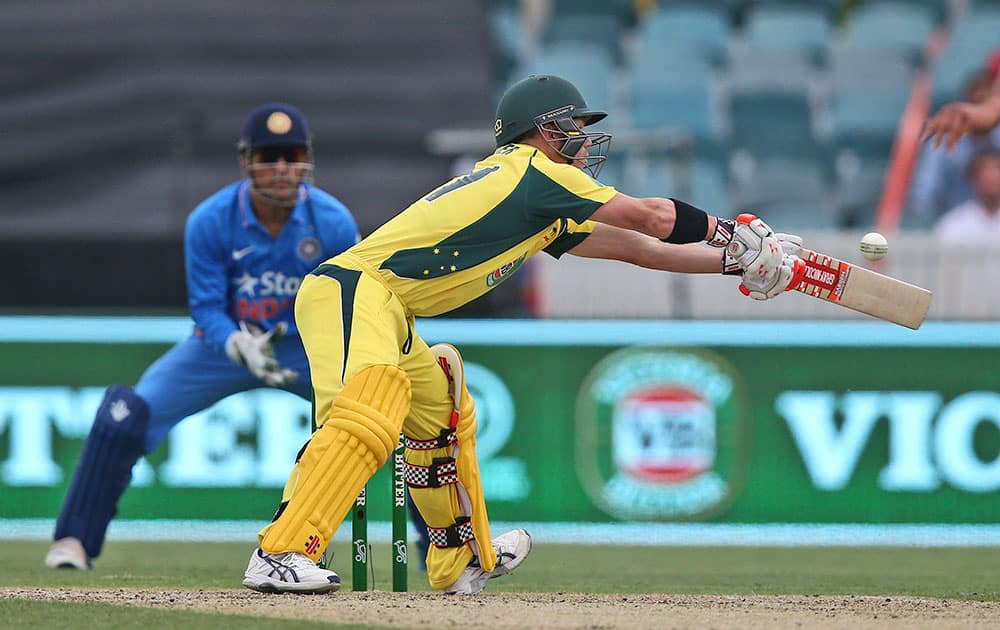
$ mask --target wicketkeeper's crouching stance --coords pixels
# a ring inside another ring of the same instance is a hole
[[[431,545],[426,559],[430,586],[448,593],[478,594],[490,579],[508,574],[522,563],[532,548],[530,535],[520,528],[491,539],[476,455],[476,410],[464,382],[461,357],[451,345],[428,346],[414,330],[414,316],[434,316],[454,309],[486,293],[515,272],[527,258],[542,251],[559,258],[563,254],[620,260],[655,269],[696,273],[725,273],[741,276],[740,291],[754,299],[771,299],[797,284],[804,264],[784,247],[798,238],[777,236],[761,219],[745,214],[734,220],[719,219],[677,199],[629,197],[591,178],[605,158],[610,135],[583,130],[607,114],[589,109],[576,87],[556,76],[533,76],[512,86],[501,100],[496,119],[497,152],[477,164],[473,171],[430,192],[349,250],[324,262],[303,280],[296,299],[295,318],[310,364],[318,428],[299,456],[274,521],[262,530],[245,575],[244,586],[264,592],[325,592],[339,589],[339,576],[315,565],[364,485],[391,454],[402,431],[406,439],[406,477],[413,501],[426,521]]]

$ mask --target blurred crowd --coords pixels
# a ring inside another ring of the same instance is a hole
[[[950,151],[944,146],[936,147],[929,143],[923,146],[912,180],[907,210],[915,219],[933,227],[934,232],[943,240],[954,242],[993,239],[1000,233],[1000,126],[987,132],[971,134],[965,137]],[[990,56],[982,69],[976,71],[967,80],[962,100],[972,103],[979,103],[985,100],[1000,72],[1000,50]]]

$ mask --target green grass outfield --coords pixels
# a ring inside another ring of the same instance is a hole
[[[525,564],[513,575],[490,584],[490,591],[709,594],[904,595],[1000,602],[1000,548],[784,548],[624,547],[538,544]],[[41,563],[48,543],[39,541],[4,541],[4,560],[0,565],[0,586],[61,588],[218,589],[241,589],[242,574],[251,550],[247,544],[217,543],[110,542],[92,572],[47,570]],[[67,627],[72,619],[74,627],[227,627],[256,628],[261,620],[203,613],[116,607],[105,604],[29,602],[0,599],[0,618],[4,627]],[[389,590],[390,565],[387,545],[377,545],[373,551],[376,583],[380,590]],[[350,588],[349,547],[335,544],[334,567]],[[429,591],[423,575],[411,567],[410,590]],[[310,627],[298,621],[285,622],[267,619],[268,628]]]

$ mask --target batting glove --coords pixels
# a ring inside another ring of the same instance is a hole
[[[765,300],[775,297],[788,290],[794,289],[802,280],[806,269],[805,264],[802,260],[795,256],[783,254],[781,263],[773,274],[765,276],[752,277],[745,274],[739,288],[742,294],[757,300]]]
[[[795,235],[783,233],[775,233],[775,237],[779,240],[783,253],[793,256],[798,256],[801,250],[803,240],[802,237]]]
[[[805,265],[797,256],[802,240],[799,236],[787,234],[775,234],[767,224],[753,214],[740,214],[736,221],[732,241],[727,245],[723,263],[724,270],[741,270],[743,279],[739,289],[743,294],[758,300],[766,300],[794,287],[800,282],[805,270]]]

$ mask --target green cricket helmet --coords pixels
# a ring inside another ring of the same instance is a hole
[[[504,94],[498,106],[495,125],[496,145],[499,147],[513,142],[534,129],[544,132],[543,137],[560,155],[572,161],[585,160],[584,168],[595,177],[606,159],[611,138],[610,134],[599,132],[583,132],[577,126],[574,119],[582,119],[585,126],[598,122],[607,116],[607,112],[590,109],[578,89],[569,81],[553,75],[531,75],[511,86]],[[578,158],[578,154],[589,139],[592,143],[591,152],[596,151],[595,155]]]

